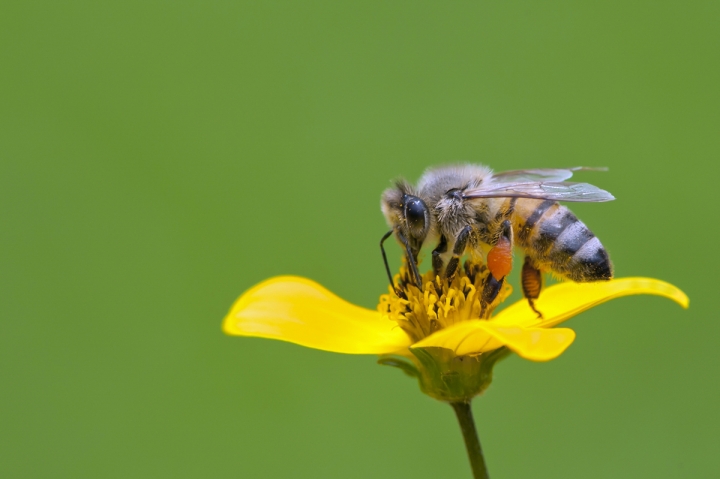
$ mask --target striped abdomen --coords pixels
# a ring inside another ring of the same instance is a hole
[[[536,268],[545,271],[552,271],[566,278],[579,282],[608,280],[612,278],[612,268],[607,252],[594,234],[567,208],[551,200],[517,199],[513,216],[516,244],[525,250],[526,255],[531,258]]]

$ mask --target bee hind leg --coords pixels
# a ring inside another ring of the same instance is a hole
[[[531,309],[537,314],[539,319],[543,319],[542,313],[536,309],[534,302],[539,296],[542,289],[543,280],[541,271],[535,267],[532,260],[526,255],[521,273],[521,283],[524,297],[526,298]]]
[[[495,245],[490,251],[487,256],[487,264],[490,274],[485,278],[482,294],[482,309],[483,315],[488,305],[495,301],[504,283],[505,278],[510,272],[512,268],[512,242],[513,236],[510,222],[507,220],[502,223],[499,237]]]
[[[485,279],[481,296],[482,301],[481,304],[481,312],[480,316],[484,317],[488,306],[496,299],[504,283],[505,278],[497,279],[490,273]]]

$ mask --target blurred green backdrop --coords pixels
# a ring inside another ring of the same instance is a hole
[[[0,3],[0,476],[10,478],[236,478],[241,477],[398,478],[470,477],[461,437],[451,409],[426,397],[398,371],[375,365],[375,358],[334,355],[279,342],[225,337],[219,331],[222,318],[238,294],[263,278],[284,273],[307,275],[354,302],[372,308],[386,285],[377,243],[386,228],[379,210],[379,193],[399,174],[415,180],[427,166],[450,161],[484,162],[497,169],[583,165],[610,167],[610,173],[586,173],[581,177],[615,193],[617,202],[573,207],[610,250],[618,276],[648,275],[675,283],[691,296],[690,311],[655,297],[631,297],[605,305],[569,322],[579,339],[559,360],[538,365],[512,357],[497,367],[495,384],[473,406],[493,478],[718,477],[720,441],[717,292],[718,185],[720,142],[719,2],[608,1],[400,2],[155,1],[95,2],[79,0]]]

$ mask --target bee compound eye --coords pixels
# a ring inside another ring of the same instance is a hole
[[[408,196],[405,201],[405,216],[409,227],[414,236],[420,236],[425,231],[426,225],[426,217],[428,210],[424,202],[419,198],[411,196]]]

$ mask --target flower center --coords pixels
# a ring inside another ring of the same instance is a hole
[[[488,319],[495,308],[511,294],[513,288],[505,281],[495,300],[489,305],[482,300],[482,293],[486,280],[490,273],[485,265],[472,262],[468,259],[463,268],[459,268],[452,280],[442,279],[429,271],[422,275],[423,286],[420,290],[412,280],[404,263],[399,272],[394,279],[395,291],[389,288],[390,293],[381,295],[378,306],[379,312],[395,322],[416,342],[439,330],[450,326],[460,321]]]

